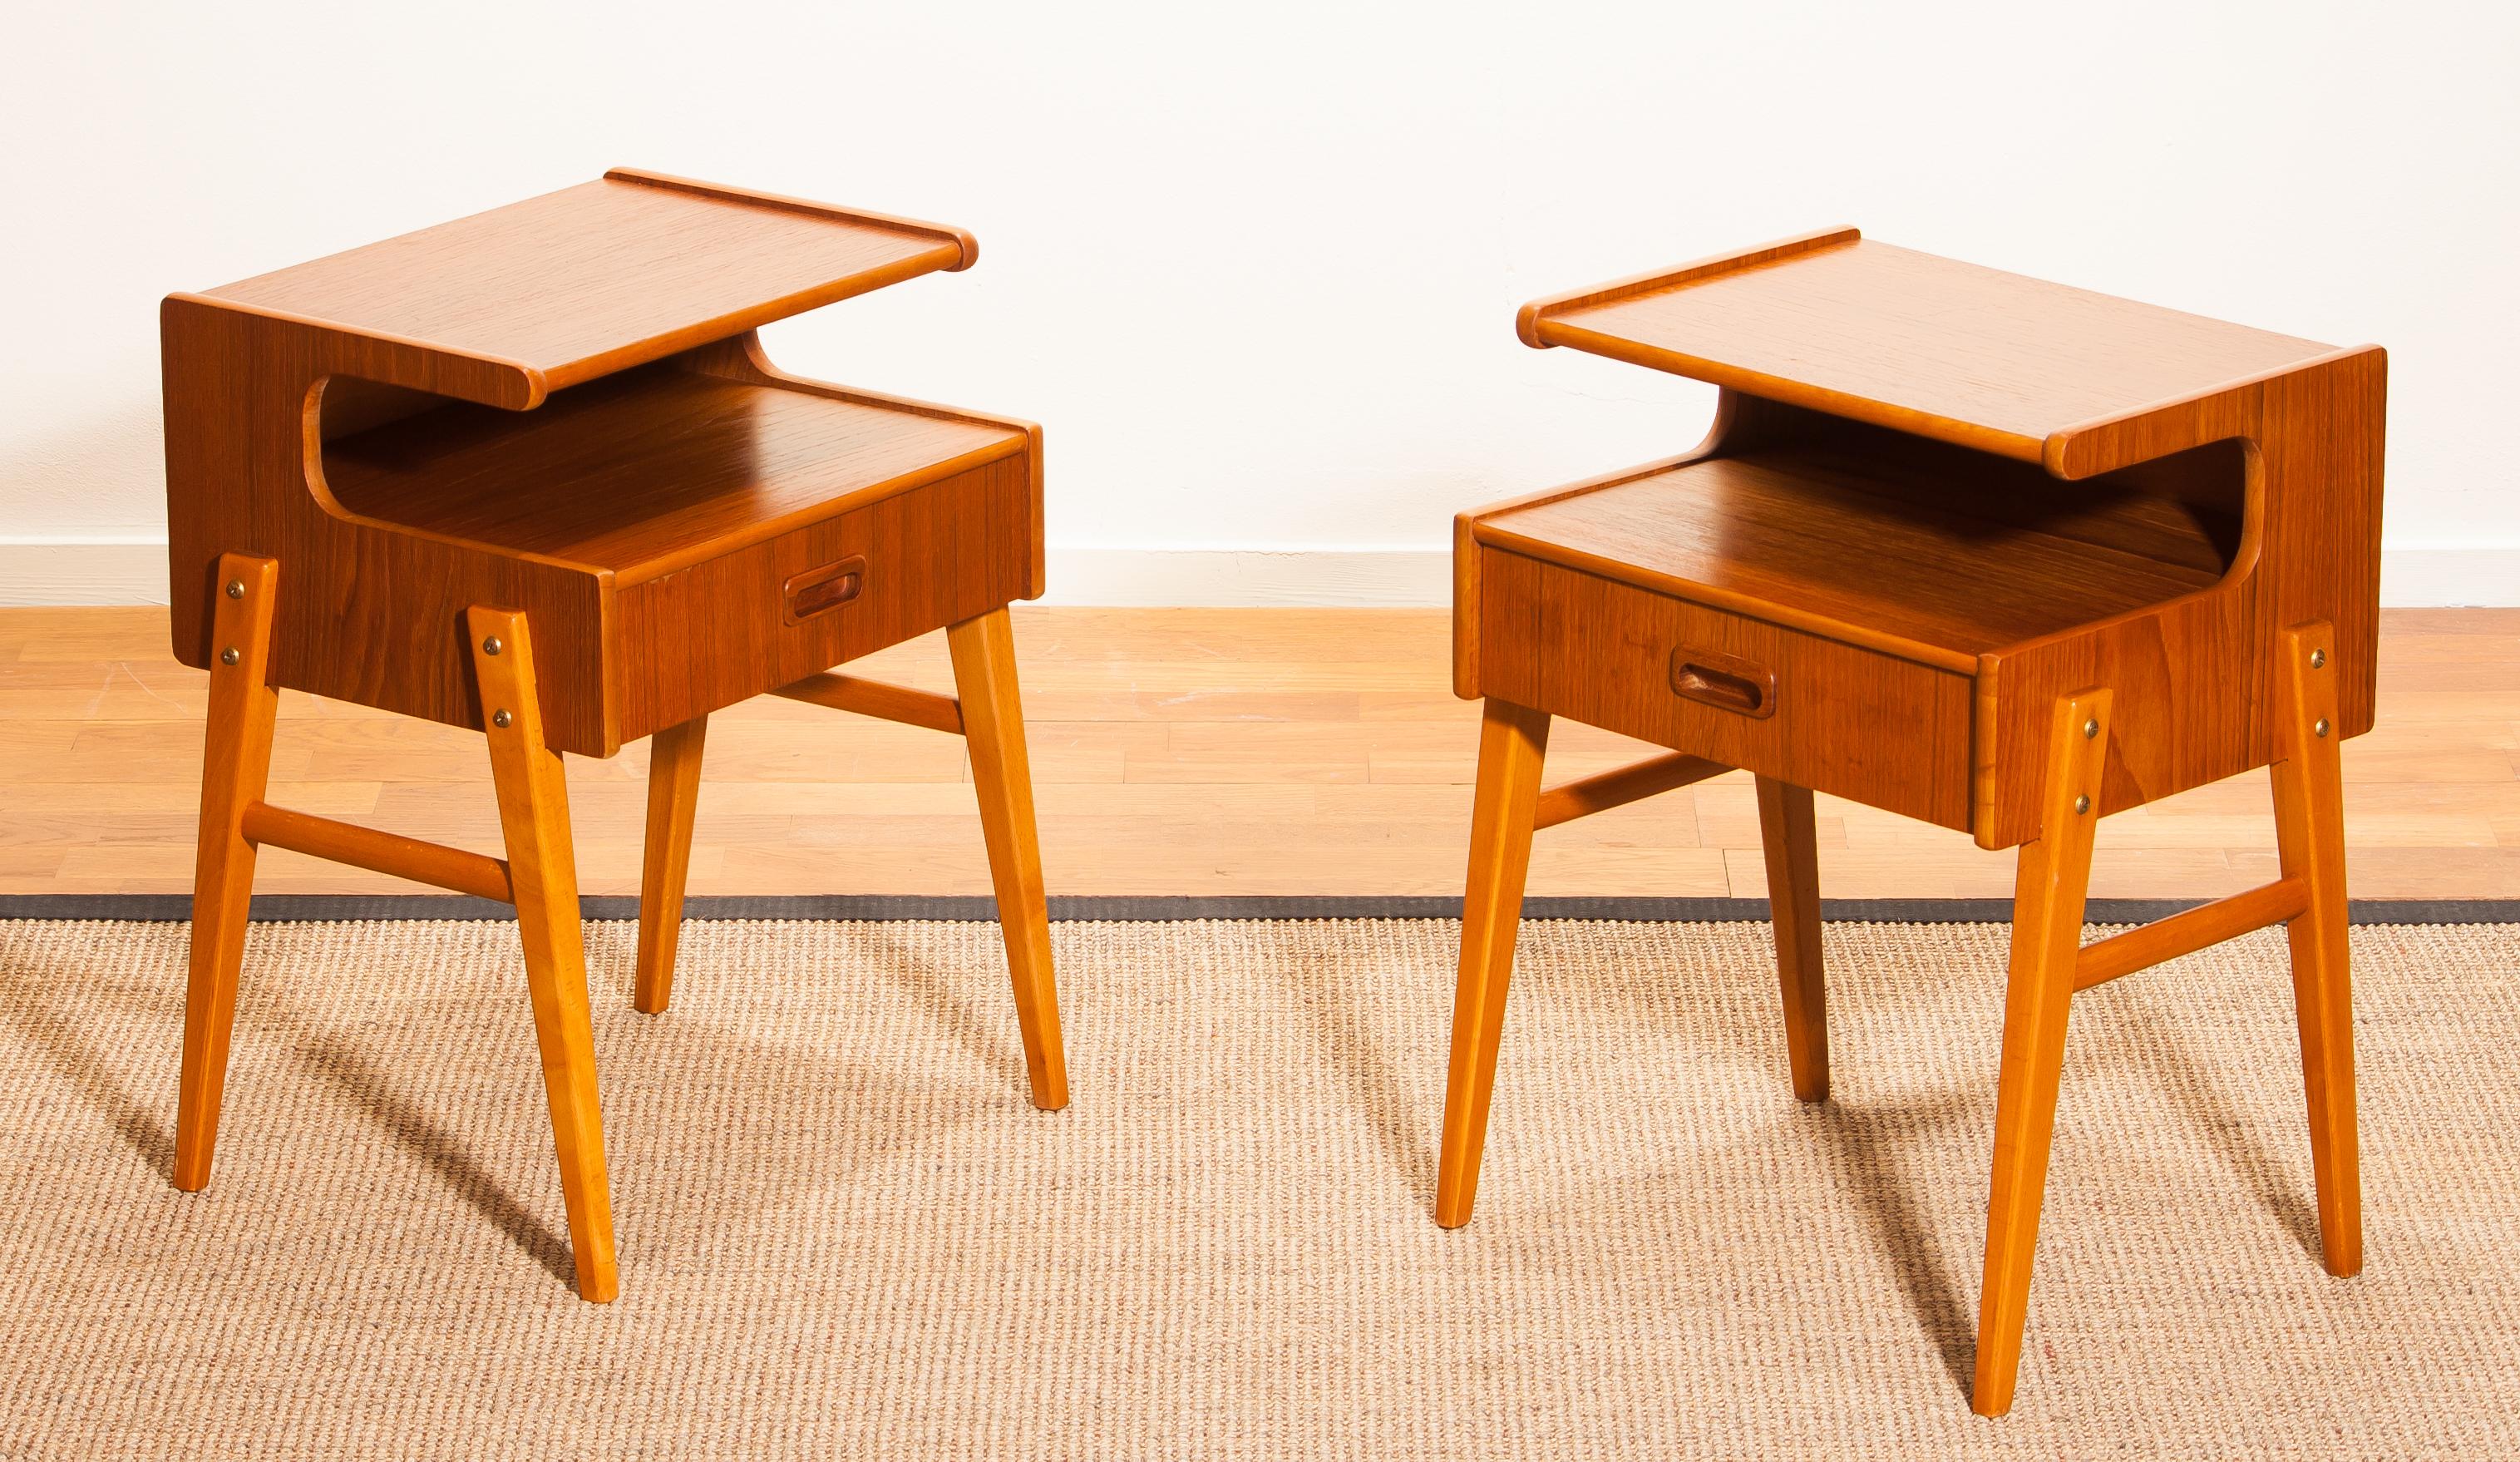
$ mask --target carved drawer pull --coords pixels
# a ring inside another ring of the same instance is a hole
[[[853,557],[789,577],[784,585],[785,621],[791,626],[810,617],[833,611],[858,597],[864,588],[866,566],[863,556]]]
[[[1767,718],[1775,713],[1777,689],[1774,672],[1748,661],[1710,652],[1682,649],[1672,655],[1670,677],[1673,691],[1684,698],[1753,718]]]

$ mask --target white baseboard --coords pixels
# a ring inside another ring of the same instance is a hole
[[[1053,547],[1049,553],[1050,605],[1127,607],[1440,607],[1451,603],[1450,552],[1442,549],[1269,549]],[[143,605],[166,603],[167,582],[163,541],[0,539],[0,608],[44,605]],[[2391,548],[2383,553],[2382,602],[2390,607],[2520,606],[2520,545]]]
[[[1049,548],[1047,604],[1126,607],[1446,607],[1452,602],[1450,549],[1221,549],[1062,548]]]
[[[165,605],[168,594],[168,571],[164,539],[51,539],[0,538],[0,607]]]
[[[2482,546],[2383,548],[2380,602],[2387,608],[2445,607],[2520,607],[2520,545],[2491,544]]]

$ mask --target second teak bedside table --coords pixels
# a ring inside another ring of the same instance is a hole
[[[1569,346],[1720,385],[1716,427],[1694,452],[1462,517],[1456,529],[1456,693],[1486,701],[1435,1215],[1447,1227],[1470,1217],[1532,831],[1737,767],[1756,773],[1792,1083],[1805,1101],[1826,1098],[1828,1074],[1814,830],[1814,789],[1970,833],[1985,848],[2020,848],[1972,1406],[1999,1415],[2011,1405],[2071,998],[2077,991],[2278,921],[2288,925],[2324,1261],[2339,1276],[2362,1265],[2338,744],[2373,724],[2385,357],[2376,346],[2339,349],[1874,244],[1841,229],[1532,303],[1518,321],[1527,344]],[[2094,825],[2102,815],[2271,764],[2281,875],[2274,883],[2089,945],[2080,944]],[[1672,754],[1545,793],[1539,782],[1550,720],[1560,714],[1677,749]]]

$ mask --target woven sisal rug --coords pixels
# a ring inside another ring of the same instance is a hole
[[[2017,1408],[1999,1423],[1966,1411],[2001,1001],[2001,926],[1831,926],[1834,1100],[1812,1110],[1790,1099],[1762,926],[1576,923],[1526,925],[1477,1219],[1449,1235],[1428,1220],[1457,927],[1435,920],[1061,925],[1056,928],[1075,1105],[1062,1115],[1030,1110],[993,925],[715,922],[691,927],[672,1014],[648,1020],[628,1007],[629,927],[589,927],[623,1292],[608,1308],[576,1301],[514,928],[473,922],[258,927],[250,941],[217,1177],[197,1197],[166,1183],[185,929],[141,923],[0,923],[0,1457],[1102,1457],[2515,1456],[2520,1437],[2520,925],[2355,929],[2369,1265],[2356,1281],[2320,1272],[2281,937],[2268,932],[2078,999]]]

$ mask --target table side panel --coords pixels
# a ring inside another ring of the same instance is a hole
[[[2374,348],[2264,384],[2257,393],[2269,517],[2265,593],[2260,615],[2262,700],[2268,706],[2280,704],[2279,672],[2273,653],[2285,628],[2320,620],[2333,625],[2339,722],[2346,738],[2366,734],[2375,720],[2388,365],[2385,352]]]
[[[560,566],[526,562],[351,523],[324,512],[307,476],[313,384],[331,371],[383,372],[362,343],[290,322],[176,298],[161,311],[172,639],[178,661],[205,668],[219,648],[210,643],[216,559],[228,551],[272,558],[278,565],[270,678],[276,685],[460,726],[480,724],[463,613],[475,603],[524,610],[536,617],[547,726],[556,745],[608,755],[601,675],[601,592],[596,575]]]
[[[479,729],[483,722],[465,615],[474,605],[522,612],[532,628],[535,678],[549,744],[566,753],[608,757],[620,744],[610,733],[604,675],[604,590],[599,574],[384,528],[334,520],[312,511],[281,520],[276,536],[279,581],[272,679],[284,687],[461,727]]]
[[[2253,628],[2260,605],[2257,579],[2252,574],[2209,593],[1989,659],[1980,678],[1976,824],[1971,830],[1982,846],[2010,847],[2038,837],[2046,752],[2056,702],[2089,689],[2113,692],[2113,715],[2097,808],[2103,816],[2247,771],[2268,760],[2259,697],[2262,648]]]
[[[2193,406],[2200,422],[2168,424],[2171,440],[2228,434],[2254,443],[2250,508],[2257,543],[2225,585],[2151,612],[1997,652],[1981,676],[1977,841],[1995,848],[2037,837],[2040,759],[2054,700],[2095,687],[2114,691],[2117,719],[2101,795],[2101,811],[2113,812],[2269,764],[2277,749],[2267,708],[2277,703],[2275,650],[2284,629],[2313,621],[2331,625],[2330,665],[2338,677],[2338,735],[2351,738],[2370,730],[2375,712],[2379,554],[2386,373],[2385,352],[2371,348],[2338,355]]]
[[[1969,827],[1971,677],[1669,597],[1555,564],[1481,545],[1474,577],[1479,596],[1476,678],[1479,692],[1958,830]],[[1775,712],[1756,718],[1684,699],[1671,686],[1672,656],[1683,650],[1762,666],[1775,674]]]

